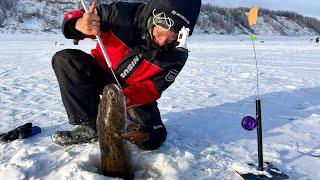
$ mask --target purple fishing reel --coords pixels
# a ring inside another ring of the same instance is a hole
[[[254,130],[256,128],[257,124],[256,119],[250,116],[247,116],[243,118],[241,124],[244,129],[248,131]]]

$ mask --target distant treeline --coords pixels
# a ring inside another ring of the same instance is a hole
[[[276,11],[268,9],[260,8],[259,15],[259,25],[255,27],[251,27],[248,25],[246,12],[250,9],[245,7],[233,8],[228,8],[220,7],[210,4],[203,4],[201,8],[201,12],[196,26],[197,32],[221,34],[235,34],[264,33],[284,35],[295,35],[316,34],[320,34],[320,22],[317,18],[305,17],[294,12],[286,11]],[[0,24],[8,30],[19,30],[20,24],[24,23],[25,20],[29,20],[35,18],[42,19],[45,23],[43,26],[41,31],[49,31],[61,28],[61,15],[69,10],[81,7],[80,0],[32,0],[21,2],[18,0],[0,0]],[[11,23],[8,27],[4,22],[8,11],[10,15],[17,22]],[[107,3],[119,1],[125,1],[123,0],[97,0],[98,3]],[[32,10],[28,6],[42,3],[41,4],[40,8]],[[149,0],[126,0],[129,2],[142,2],[146,3]],[[18,9],[16,4],[20,4]],[[85,1],[89,2],[92,0],[87,0]]]
[[[218,28],[222,33],[224,29],[227,34],[234,33],[237,28],[243,31],[243,33],[254,32],[254,28],[252,30],[248,23],[247,18],[246,12],[250,9],[246,7],[232,8],[228,8],[220,7],[210,4],[203,4],[201,8],[201,16],[200,16],[197,24],[203,32],[210,33],[213,29],[217,30]],[[317,18],[305,17],[301,15],[294,12],[287,11],[273,10],[262,8],[260,8],[258,16],[266,23],[270,23],[270,26],[274,26],[276,24],[271,22],[273,21],[280,22],[280,24],[284,24],[280,21],[280,17],[285,17],[288,21],[290,20],[294,22],[302,28],[306,27],[307,28],[312,29],[316,32],[320,34],[320,22]],[[279,29],[279,27],[275,27],[275,29]]]
[[[6,10],[12,8],[14,3],[14,1],[10,0],[0,0],[0,24],[1,26],[3,22],[6,16],[5,17]]]

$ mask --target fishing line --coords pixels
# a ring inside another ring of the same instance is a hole
[[[254,46],[254,41],[251,37],[254,53],[256,65],[256,80],[257,94],[257,99],[259,100],[260,95],[259,88],[259,72],[258,63],[256,55],[255,44]]]

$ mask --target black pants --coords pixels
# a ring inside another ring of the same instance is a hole
[[[95,59],[90,55],[80,50],[70,49],[66,49],[56,53],[52,59],[52,66],[56,75],[59,84],[62,100],[69,119],[69,123],[74,125],[85,124],[90,124],[95,125],[98,111],[98,107],[100,99],[99,95],[102,94],[104,86],[114,82],[113,78],[104,70],[100,67]],[[128,109],[129,118],[134,122],[140,124],[140,130],[150,134],[150,139],[142,143],[136,145],[143,149],[156,149],[165,141],[167,133],[161,119],[159,110],[157,106],[157,102],[152,103]]]

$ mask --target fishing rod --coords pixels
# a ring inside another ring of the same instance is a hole
[[[111,62],[108,56],[101,39],[100,34],[96,35],[96,37],[97,40],[103,55],[108,67],[110,70],[113,76],[116,81],[116,82],[119,87],[119,88],[123,88],[122,87],[117,78],[114,71],[113,71]],[[84,1],[85,0],[81,0],[81,3],[85,11],[86,12],[88,13],[89,12],[87,7]]]
[[[256,117],[254,118],[250,116],[247,116],[243,118],[241,124],[243,128],[249,131],[253,130],[253,129],[257,128],[257,133],[258,153],[258,168],[259,172],[264,170],[263,161],[263,144],[262,139],[263,141],[262,134],[262,125],[261,108],[261,104],[259,88],[259,73],[258,62],[257,58],[255,45],[254,41],[257,39],[256,35],[252,33],[250,38],[251,40],[254,54],[256,70],[256,83],[257,93],[256,91],[257,98],[255,102],[256,108]],[[250,11],[248,15],[248,22],[250,26],[253,25],[257,24],[258,11],[258,7],[255,7],[250,9]]]
[[[255,118],[251,116],[247,116],[243,118],[241,124],[244,129],[250,131],[256,128],[257,128],[257,133],[258,155],[258,165],[257,170],[260,171],[264,171],[269,173],[272,177],[270,178],[262,174],[244,173],[245,174],[237,172],[245,179],[290,179],[290,177],[282,172],[280,170],[273,166],[273,164],[269,162],[265,162],[266,166],[264,168],[263,153],[263,145],[262,128],[261,105],[260,95],[259,88],[259,71],[257,58],[256,53],[255,45],[254,41],[257,39],[256,35],[252,33],[251,35],[251,39],[253,48],[256,67],[256,76],[257,98],[255,102],[256,106],[256,116]],[[257,24],[258,14],[258,7],[254,7],[252,8],[251,8],[248,14],[248,22],[250,26],[253,25]],[[253,166],[257,167],[254,164],[250,163],[249,166]]]
[[[255,58],[256,64],[256,78],[257,94],[257,98],[255,102],[256,106],[256,118],[250,117],[252,116],[247,116],[243,118],[241,124],[244,129],[250,131],[256,128],[257,128],[257,132],[258,150],[258,169],[259,171],[263,171],[264,170],[263,163],[263,150],[262,131],[262,124],[261,107],[261,103],[259,89],[259,79],[258,74],[259,76],[258,62],[256,56],[255,46],[254,45],[255,35],[252,35],[251,38],[254,51]]]
[[[254,43],[256,36],[252,33],[251,38],[255,56],[257,77],[256,81],[257,85],[257,98],[255,102],[256,106],[256,116],[255,118],[251,116],[247,116],[243,118],[241,124],[244,129],[250,131],[255,129],[256,127],[257,131],[257,135],[258,155],[258,163],[257,170],[259,171],[263,171],[268,173],[272,176],[271,178],[266,176],[262,174],[246,173],[242,173],[238,172],[239,175],[245,179],[290,179],[290,177],[277,168],[271,163],[269,162],[265,162],[264,164],[263,155],[263,147],[262,126],[261,105],[261,103],[259,91],[259,79],[258,74],[259,76],[258,62],[256,58],[256,53]],[[250,163],[249,166],[253,166],[256,167],[254,164]]]

